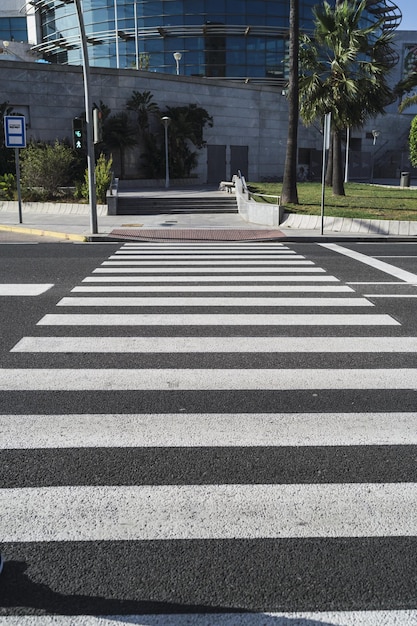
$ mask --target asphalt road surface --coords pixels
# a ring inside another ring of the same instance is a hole
[[[149,626],[226,626],[411,625],[417,622],[417,243],[307,244],[290,243],[90,244],[9,242],[0,245],[0,535],[5,564],[0,580],[0,625],[19,626],[139,624]]]

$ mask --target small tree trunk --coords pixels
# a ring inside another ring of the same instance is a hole
[[[289,50],[289,74],[288,97],[289,112],[288,123],[288,131],[285,164],[281,200],[283,204],[291,203],[298,204],[298,196],[296,180],[297,176],[297,156],[298,134],[299,98],[298,93],[299,71],[298,66],[299,44],[299,0],[290,0],[290,8],[289,31],[290,35]]]
[[[341,131],[335,128],[333,139],[333,169],[332,190],[334,195],[343,196],[345,195],[344,184],[343,168],[342,157],[342,150]]]

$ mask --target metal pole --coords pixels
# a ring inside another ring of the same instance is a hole
[[[136,69],[139,70],[139,47],[138,34],[137,13],[137,4],[136,0],[135,0],[134,5],[134,13],[135,33],[135,47],[136,65]]]
[[[165,133],[165,166],[166,164],[165,171],[166,173],[165,188],[169,188],[170,184],[169,177],[169,166],[168,143],[168,127],[170,123],[171,119],[166,116],[162,118],[162,121],[164,125]]]
[[[21,193],[20,174],[20,170],[19,149],[15,147],[15,156],[16,178],[17,189],[18,201],[19,221],[20,225],[23,221],[22,216],[22,200]]]
[[[348,182],[349,172],[349,160],[350,140],[350,127],[347,127],[346,132],[346,142],[345,163],[345,173],[344,182],[346,183]]]
[[[324,213],[325,191],[325,181],[326,159],[326,152],[329,148],[330,137],[331,131],[331,114],[329,113],[324,116],[323,141],[322,171],[322,182],[321,205],[321,236],[324,232]]]
[[[118,25],[118,13],[117,0],[114,0],[114,4],[115,24],[115,34],[116,40],[115,38],[116,48],[116,66],[118,70],[120,68],[119,47]]]
[[[91,231],[94,235],[98,232],[97,225],[96,187],[95,184],[95,158],[92,125],[92,107],[90,87],[90,72],[86,36],[84,23],[80,0],[74,0],[77,12],[80,34],[83,66],[84,86],[85,107],[87,136],[87,159],[90,213],[90,223]]]

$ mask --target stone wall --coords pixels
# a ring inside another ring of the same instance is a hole
[[[282,176],[284,164],[287,129],[287,104],[279,88],[239,83],[227,83],[217,80],[167,75],[135,70],[119,70],[103,68],[91,68],[92,101],[98,104],[102,101],[115,113],[125,109],[126,102],[134,90],[139,91],[149,90],[160,107],[182,105],[194,103],[205,108],[213,118],[213,127],[205,129],[204,137],[207,144],[226,145],[228,156],[231,146],[249,146],[249,170],[246,174],[248,179],[257,180],[261,178]],[[72,131],[72,119],[84,111],[83,75],[81,67],[20,62],[0,61],[1,102],[8,100],[15,110],[25,115],[28,127],[28,137],[37,140],[49,140],[70,138]],[[199,152],[199,165],[195,172],[202,183],[207,181],[207,154],[204,148]],[[138,177],[138,156],[133,151],[126,156],[129,177]],[[230,165],[226,177],[231,178]]]

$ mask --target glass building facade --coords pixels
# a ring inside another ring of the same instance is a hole
[[[289,0],[82,0],[83,14],[89,47],[89,59],[92,66],[142,69],[147,71],[215,78],[235,79],[284,84],[287,78],[286,61],[288,42]],[[32,0],[31,4],[37,8],[42,41],[35,47],[52,63],[80,65],[81,59],[78,30],[74,4],[58,0]],[[318,0],[300,0],[300,29],[308,31],[312,28],[312,8]],[[374,9],[387,8],[387,16],[393,12],[390,0],[369,0]]]

